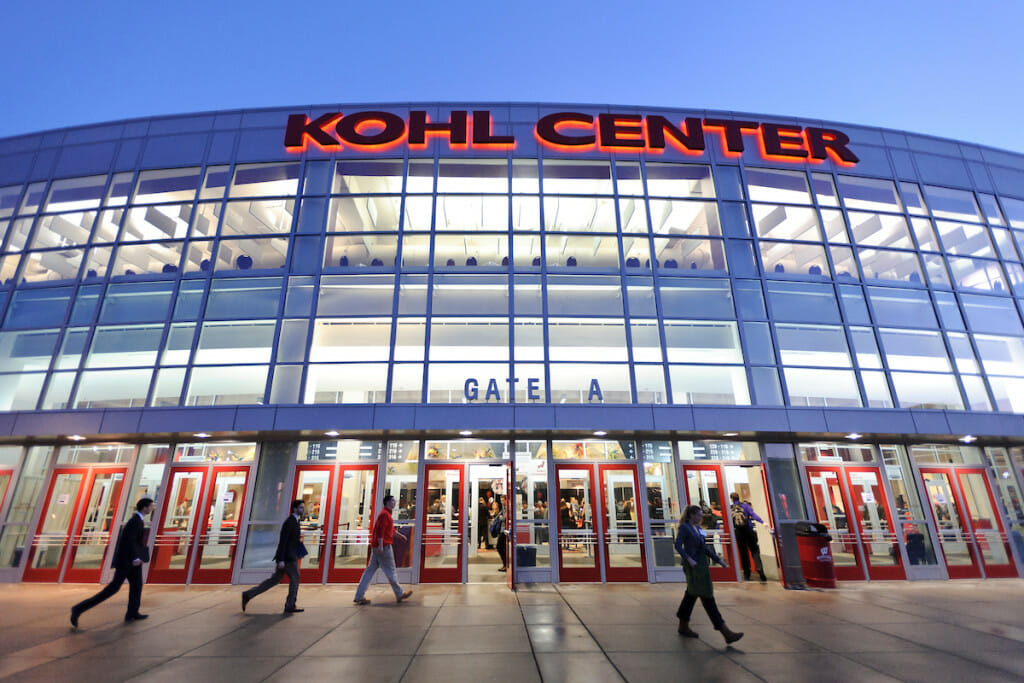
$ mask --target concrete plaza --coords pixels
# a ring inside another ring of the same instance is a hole
[[[526,585],[513,592],[500,585],[415,585],[413,598],[398,606],[387,586],[373,586],[370,606],[354,607],[351,586],[302,586],[298,597],[304,614],[281,615],[286,589],[281,586],[255,599],[242,614],[238,586],[146,586],[142,606],[149,619],[125,625],[122,621],[128,589],[82,616],[78,632],[69,629],[69,606],[99,589],[94,585],[0,584],[0,678],[22,681],[306,681],[422,681],[450,683],[492,681],[867,681],[1006,681],[1024,678],[1024,580],[848,583],[833,591],[788,591],[775,584],[716,585],[716,596],[728,626],[747,635],[728,648],[697,604],[692,624],[702,637],[698,640],[677,636],[674,613],[684,587],[680,584]]]

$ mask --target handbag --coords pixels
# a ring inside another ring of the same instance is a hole
[[[503,530],[503,524],[504,520],[502,515],[497,515],[491,522],[489,528],[490,534],[494,536],[498,536]]]
[[[308,550],[304,544],[300,541],[297,551],[297,556],[299,560],[305,557],[309,554]]]

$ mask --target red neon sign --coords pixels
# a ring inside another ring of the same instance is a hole
[[[819,163],[830,160],[841,166],[853,166],[860,160],[849,148],[850,138],[839,130],[739,120],[689,117],[677,123],[661,115],[617,114],[589,114],[574,112],[561,112],[541,116],[534,128],[535,140],[544,147],[565,152],[603,151],[608,152],[661,154],[668,146],[685,155],[701,156],[706,152],[707,136],[716,141],[725,157],[740,157],[752,137],[763,159],[789,163]],[[304,114],[289,115],[283,144],[289,152],[302,153],[311,145],[323,151],[336,151],[346,148],[369,151],[389,149],[405,143],[411,149],[424,149],[430,138],[442,139],[452,149],[513,150],[517,144],[513,135],[495,135],[490,111],[451,111],[447,121],[430,122],[426,111],[412,110],[407,121],[392,112],[366,111],[350,114],[328,113],[311,120]]]

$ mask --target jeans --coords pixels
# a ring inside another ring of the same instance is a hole
[[[286,574],[289,579],[289,588],[284,609],[295,609],[300,578],[297,562],[286,562],[283,569],[278,567],[271,576],[260,584],[245,591],[243,595],[250,599],[264,592],[277,585],[281,582]]]
[[[141,602],[141,595],[143,583],[141,565],[125,569],[118,567],[111,582],[95,595],[79,603],[72,608],[73,612],[79,614],[101,603],[118,592],[125,580],[129,582],[129,594],[126,618],[138,616]]]
[[[715,629],[720,629],[724,624],[724,620],[719,611],[714,597],[701,597],[700,600]],[[677,611],[677,617],[681,620],[687,622],[689,621],[698,596],[686,592]]]
[[[373,547],[368,565],[364,571],[356,592],[355,600],[363,599],[371,581],[375,575],[377,568],[381,569],[391,586],[397,599],[403,595],[404,591],[395,577],[395,563],[392,545],[385,545],[383,550]]]

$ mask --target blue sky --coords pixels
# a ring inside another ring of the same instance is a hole
[[[1024,63],[1024,2],[921,0],[838,2],[761,1],[600,3],[574,0],[416,3],[399,1],[358,4],[218,0],[151,2],[41,0],[35,3],[8,3],[3,12],[4,37],[0,68],[0,137],[121,118],[235,108],[343,102],[464,101],[550,101],[712,109],[795,116],[908,130],[1024,152],[1024,128],[1017,123],[1024,108],[1021,68]]]

